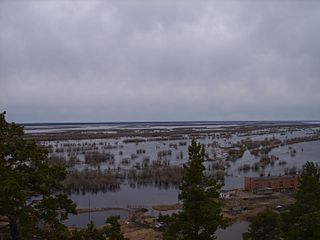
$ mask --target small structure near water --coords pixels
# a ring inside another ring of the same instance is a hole
[[[236,196],[236,190],[221,190],[220,193],[220,197],[226,199],[231,198]]]

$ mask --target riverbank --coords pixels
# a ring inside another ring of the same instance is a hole
[[[221,201],[223,205],[223,215],[230,220],[231,223],[241,223],[246,222],[245,226],[249,225],[250,220],[260,212],[266,209],[271,209],[278,212],[285,211],[289,205],[294,202],[294,191],[276,192],[266,195],[258,195],[239,189],[233,189],[232,197],[226,198],[222,198]],[[163,204],[150,206],[149,209],[141,208],[108,208],[78,209],[79,214],[91,212],[113,211],[116,210],[129,212],[128,219],[122,219],[121,224],[121,229],[125,237],[131,240],[144,240],[142,239],[155,240],[162,239],[162,233],[157,226],[158,226],[157,216],[160,212],[163,215],[178,211],[182,208],[182,204],[178,203],[173,204]]]

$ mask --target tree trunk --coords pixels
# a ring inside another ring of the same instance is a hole
[[[16,219],[14,217],[10,216],[9,219],[10,230],[11,238],[13,240],[20,240],[18,229],[18,227]]]

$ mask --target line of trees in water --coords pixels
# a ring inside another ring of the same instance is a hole
[[[103,192],[119,190],[122,183],[127,183],[131,186],[152,185],[161,188],[166,188],[173,186],[177,186],[180,184],[182,177],[184,173],[184,168],[177,166],[168,166],[166,167],[151,167],[145,168],[141,170],[132,169],[125,171],[116,171],[88,170],[81,171],[77,170],[74,170],[69,173],[64,181],[64,186],[67,191],[72,192],[94,192],[103,191]]]
[[[51,152],[50,158],[53,163],[56,159],[61,164],[63,164],[63,159],[65,156],[65,161],[64,165],[69,168],[79,164],[84,163],[92,167],[98,167],[102,164],[109,165],[109,169],[117,169],[132,167],[138,169],[149,167],[150,165],[155,166],[160,164],[165,165],[170,165],[172,158],[173,152],[171,149],[178,149],[179,146],[185,146],[187,142],[183,141],[169,144],[169,149],[157,151],[156,160],[151,160],[149,156],[145,156],[146,150],[142,148],[139,148],[128,157],[127,156],[123,157],[121,161],[116,160],[116,153],[114,152],[105,151],[105,149],[123,148],[123,145],[119,144],[119,142],[114,142],[115,146],[102,141],[90,143],[86,142],[78,143],[67,143],[55,144],[55,150],[52,144],[46,145],[47,149]],[[262,140],[253,140],[249,138],[234,143],[229,147],[222,147],[215,142],[206,144],[209,147],[218,148],[222,148],[226,155],[224,167],[228,168],[228,161],[235,161],[243,156],[244,152],[248,150],[253,155],[260,159],[259,161],[251,164],[246,164],[239,166],[238,170],[239,172],[243,171],[245,172],[250,171],[263,172],[268,165],[273,166],[276,164],[280,166],[286,165],[286,162],[273,155],[269,156],[270,151],[281,146],[293,144],[298,142],[309,141],[314,141],[320,138],[316,135],[282,140],[273,137]],[[216,159],[216,151],[212,150],[213,154],[213,158],[209,158],[209,152],[206,153],[206,160],[214,162]],[[175,153],[177,160],[184,160],[184,152],[180,151],[179,153]],[[138,139],[124,139],[125,144],[131,142],[139,143]],[[297,152],[289,146],[291,156],[294,157]],[[80,161],[78,157],[79,152],[83,154],[84,162]],[[293,172],[293,167],[290,169],[285,169],[285,173]],[[57,155],[53,153],[58,153],[65,152],[66,156]],[[123,150],[119,150],[118,155],[123,156]],[[139,161],[134,160],[139,159]]]

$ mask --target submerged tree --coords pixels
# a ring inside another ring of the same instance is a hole
[[[300,186],[295,196],[296,202],[289,207],[289,212],[282,214],[282,227],[285,239],[292,240],[309,240],[320,239],[320,170],[318,166],[312,162],[308,162],[304,165],[300,180]]]
[[[47,162],[47,152],[36,144],[34,141],[26,141],[23,137],[24,133],[22,127],[14,123],[8,123],[5,118],[5,112],[0,114],[0,216],[4,216],[8,218],[11,238],[13,240],[37,238],[46,239],[53,239],[64,238],[68,233],[62,221],[66,219],[69,213],[75,213],[75,204],[61,191],[63,190],[61,182],[65,179],[66,171],[64,167],[58,166],[50,166]]]
[[[164,239],[171,240],[171,239],[206,240],[215,239],[215,232],[220,227],[225,227],[227,221],[222,217],[221,205],[219,201],[219,191],[222,186],[217,180],[205,176],[204,173],[205,168],[203,164],[205,156],[205,150],[203,146],[194,139],[189,147],[189,160],[185,167],[186,172],[183,178],[182,184],[180,188],[179,200],[182,201],[183,205],[182,211],[178,214],[173,215],[169,220],[167,230],[164,234]]]

